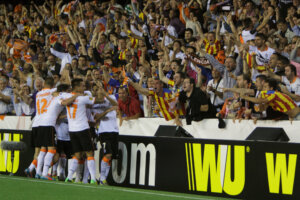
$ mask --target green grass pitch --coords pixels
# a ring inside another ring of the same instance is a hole
[[[177,193],[174,193],[158,191],[127,188],[120,187],[106,186],[83,184],[67,183],[55,181],[48,181],[19,177],[15,177],[3,175],[0,175],[0,199],[3,200],[51,200],[84,200],[82,199],[92,200],[94,199],[101,200],[149,200],[213,200],[217,199],[221,200],[225,200],[225,198],[214,197]]]

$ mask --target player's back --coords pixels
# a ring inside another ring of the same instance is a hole
[[[86,105],[91,105],[93,104],[95,100],[93,97],[85,96],[78,96],[75,100],[71,105],[67,106],[67,114],[69,127],[69,131],[72,132],[76,132],[91,128],[89,126],[86,109]],[[67,99],[73,96],[75,94],[73,93],[68,93],[70,94],[65,94],[63,97],[63,99]]]
[[[52,97],[48,105],[47,111],[41,116],[40,122],[40,126],[51,126],[55,127],[56,122],[59,115],[62,111],[64,107],[60,103],[61,96],[55,96],[57,97]]]
[[[42,116],[46,114],[44,113],[47,113],[49,104],[50,104],[52,97],[52,93],[56,91],[56,88],[51,89],[49,88],[44,88],[36,94],[36,113],[34,121],[32,126],[35,127],[39,126],[41,121]]]

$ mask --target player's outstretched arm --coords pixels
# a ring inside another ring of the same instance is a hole
[[[268,99],[266,98],[259,98],[251,97],[243,95],[240,96],[241,99],[246,99],[244,100],[248,101],[259,104],[265,103],[264,104],[268,103]]]
[[[112,106],[114,107],[109,108],[102,113],[98,113],[94,115],[95,122],[96,121],[101,120],[106,114],[114,110],[117,110],[119,108],[116,106]]]
[[[61,105],[65,106],[69,106],[70,105],[75,101],[77,97],[81,95],[82,94],[75,94],[75,95],[67,99],[62,100]]]

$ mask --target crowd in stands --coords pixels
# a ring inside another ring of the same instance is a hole
[[[109,95],[115,95],[118,102],[118,110],[121,126],[123,121],[145,117],[160,117],[166,120],[173,120],[178,125],[182,125],[182,119],[186,119],[187,124],[207,118],[238,119],[247,119],[300,120],[300,0],[294,0],[138,0],[82,1],[45,0],[37,2],[22,1],[16,5],[0,3],[0,115],[34,116],[36,112],[36,93],[42,90],[44,81],[47,77],[52,77],[56,87],[62,84],[71,85],[72,80],[77,79],[84,80],[86,90],[96,97],[102,87]]]

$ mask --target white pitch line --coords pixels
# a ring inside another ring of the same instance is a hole
[[[113,188],[97,186],[97,187],[85,185],[79,184],[75,184],[63,183],[52,181],[42,181],[34,179],[26,179],[14,177],[1,176],[0,174],[0,178],[3,179],[8,179],[24,181],[32,182],[36,182],[50,184],[64,185],[77,187],[88,188],[98,189],[109,190],[115,190],[119,191],[135,193],[152,195],[168,197],[172,197],[179,198],[188,199],[207,200],[207,198],[205,198],[189,197],[177,195],[172,195],[157,193],[140,191],[125,189]]]

